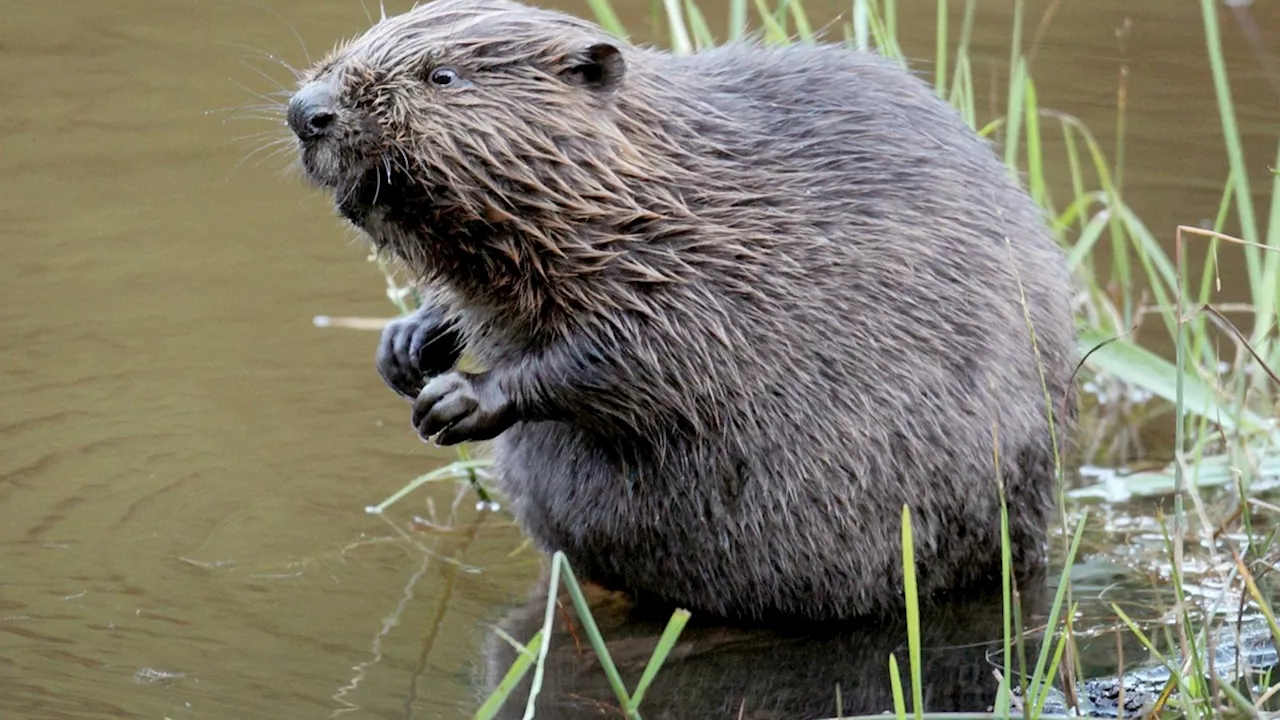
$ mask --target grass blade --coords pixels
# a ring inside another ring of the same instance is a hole
[[[600,662],[611,687],[623,708],[630,708],[631,700],[615,664],[607,648],[591,613],[587,602],[563,552],[555,551],[553,572],[557,568],[563,576],[565,585],[569,592],[574,606],[582,622],[590,643]],[[634,719],[639,717],[634,711],[629,711],[628,716]]]
[[[380,514],[393,504],[409,494],[424,484],[446,480],[471,478],[475,470],[489,466],[492,462],[487,459],[479,460],[461,460],[433,470],[414,479],[377,505],[365,508],[369,514]]]
[[[1069,578],[1070,569],[1074,563],[1088,515],[1087,510],[1079,519],[1065,560],[1062,575],[1052,603],[1047,621],[1048,632],[1046,639],[1051,637],[1061,615],[1063,601],[1070,585]],[[1050,675],[1046,666],[1051,643],[1046,642],[1041,646],[1028,691],[1028,696],[1023,700],[1033,702],[1033,717],[1039,716],[1048,697],[1051,686]],[[1067,640],[1065,632],[1062,637]]]
[[[626,39],[628,35],[620,20],[614,11],[609,0],[586,0],[587,4],[595,15],[599,24],[609,33],[621,39]]]
[[[1090,353],[1087,364],[1100,371],[1108,373],[1124,381],[1143,388],[1172,403],[1177,401],[1176,377],[1178,373],[1175,366],[1168,361],[1124,338],[1113,340],[1090,328],[1080,330],[1081,347],[1086,351],[1103,343],[1108,343]],[[1213,391],[1194,373],[1183,373],[1185,405],[1186,410],[1202,416],[1229,432],[1243,430],[1251,433],[1267,431],[1266,420],[1253,412],[1233,408],[1220,402]]]
[[[732,42],[740,40],[747,29],[748,25],[748,21],[747,4],[746,0],[730,0],[728,9],[729,25],[728,39]]]
[[[637,711],[647,689],[652,682],[673,647],[691,615],[689,611],[678,608],[672,615],[658,642],[657,646],[631,696],[629,711]]]
[[[520,648],[517,658],[493,692],[480,707],[473,716],[473,720],[492,720],[501,708],[515,688],[538,659],[544,632],[540,629],[534,635],[526,646]]]
[[[916,720],[920,720],[923,713],[922,661],[920,645],[921,639],[918,594],[910,507],[904,504],[902,514],[903,580],[906,605],[909,659],[912,683],[913,703]]]
[[[898,663],[895,655],[891,652],[889,658],[889,668],[894,707],[897,720],[907,720],[905,698]]]
[[[715,40],[705,19],[699,8],[693,0],[686,0],[685,5],[694,42],[694,50],[700,50],[715,46]]]
[[[692,52],[693,46],[688,34],[683,15],[678,4],[679,0],[662,0],[668,21],[671,35],[671,49],[675,54],[686,55]]]
[[[783,27],[770,12],[765,4],[765,0],[755,0],[755,4],[765,29],[764,41],[775,44],[785,44],[788,40],[786,32]]]
[[[947,45],[948,41],[947,19],[948,5],[947,0],[937,0],[936,33],[935,89],[939,97],[946,98]]]

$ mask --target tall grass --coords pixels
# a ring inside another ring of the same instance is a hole
[[[1189,495],[1201,520],[1208,520],[1195,486],[1227,481],[1239,490],[1247,528],[1247,485],[1260,466],[1275,462],[1277,381],[1273,368],[1280,364],[1280,344],[1272,341],[1280,296],[1280,174],[1270,178],[1270,203],[1265,229],[1259,221],[1224,60],[1214,0],[1201,0],[1206,58],[1212,70],[1216,101],[1229,169],[1212,228],[1150,229],[1126,203],[1120,178],[1123,165],[1123,101],[1114,158],[1110,159],[1086,124],[1066,113],[1041,107],[1024,39],[1024,0],[1014,0],[1002,115],[982,118],[969,53],[976,1],[965,0],[957,38],[951,38],[950,3],[938,0],[932,85],[976,131],[998,142],[1009,174],[1020,179],[1045,213],[1081,282],[1085,300],[1078,320],[1086,372],[1144,390],[1174,407],[1175,451],[1170,480],[1175,500],[1172,527],[1167,534],[1176,599],[1175,628],[1183,660],[1165,662],[1173,674],[1158,711],[1177,689],[1179,712],[1190,718],[1213,715],[1225,706],[1256,716],[1255,703],[1239,691],[1213,679],[1202,661],[1209,625],[1196,629],[1181,594],[1183,541],[1189,526],[1183,498]],[[1065,512],[1065,491],[1060,489],[1066,564],[1050,610],[1047,637],[1029,673],[1022,647],[1024,632],[1010,576],[1006,507],[1001,507],[1005,541],[1005,616],[1004,660],[996,716],[1007,716],[1015,694],[1026,718],[1040,717],[1055,679],[1062,679],[1069,698],[1074,684],[1069,573],[1080,543],[1084,517],[1071,530]],[[719,38],[695,0],[662,0],[656,22],[665,26],[671,50],[685,54],[745,36],[753,10],[759,25],[749,33],[764,43],[818,42],[819,37],[800,0],[729,0],[727,28]],[[851,13],[836,26],[848,45],[909,63],[898,36],[896,0],[852,0]],[[688,616],[675,617],[640,687],[629,694],[622,685],[562,554],[554,557],[550,599],[563,577],[626,717],[638,717],[638,703]],[[1222,253],[1240,247],[1247,277],[1249,330],[1240,330],[1211,305]],[[924,718],[910,514],[904,507],[903,535],[912,715]],[[528,643],[510,674],[476,717],[490,717],[524,672],[535,671],[535,679],[526,717],[530,717],[551,629],[549,608],[546,627]],[[1280,627],[1241,554],[1233,548],[1229,582],[1242,582],[1280,640]],[[1142,346],[1132,336],[1136,326],[1153,318],[1176,350],[1172,361]],[[467,477],[476,485],[484,466],[464,454],[458,463],[414,482]],[[890,656],[885,673],[893,684],[896,716],[907,718],[907,698],[897,657]],[[600,23],[619,37],[627,34],[608,0],[586,0]],[[1189,273],[1183,232],[1201,238],[1203,268],[1197,277]],[[410,293],[388,276],[389,292],[403,312]],[[1057,188],[1048,179],[1053,167],[1066,167],[1070,186]],[[1222,373],[1218,353],[1223,337],[1237,349]],[[1164,657],[1118,606],[1114,609],[1158,658]],[[1061,138],[1063,152],[1050,156],[1048,137]],[[380,511],[417,485],[412,485],[372,510]],[[1103,248],[1111,261],[1104,270],[1096,260]],[[1159,237],[1171,237],[1175,258]],[[1228,226],[1239,230],[1240,238],[1224,234]],[[1274,165],[1280,168],[1280,142]]]

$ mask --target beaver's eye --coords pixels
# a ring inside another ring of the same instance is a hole
[[[458,74],[455,70],[445,67],[434,69],[431,73],[429,79],[432,84],[443,87],[454,84],[458,79]]]

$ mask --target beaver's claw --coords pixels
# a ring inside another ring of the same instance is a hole
[[[427,381],[450,370],[461,355],[462,339],[454,325],[445,319],[443,311],[430,307],[424,307],[411,315],[393,320],[383,329],[376,357],[376,367],[384,382],[399,394],[409,399],[416,398]]]
[[[473,374],[450,372],[430,380],[414,402],[412,422],[420,437],[425,441],[435,434],[437,445],[450,445],[465,441],[482,441],[494,438],[514,423],[516,418],[514,404],[501,389],[489,373]]]

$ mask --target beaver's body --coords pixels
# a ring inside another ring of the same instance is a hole
[[[381,23],[318,67],[289,110],[310,178],[333,189],[342,213],[423,278],[431,306],[387,330],[379,365],[388,382],[410,397],[436,372],[415,404],[414,425],[443,442],[493,438],[499,480],[525,530],[546,550],[563,550],[580,578],[727,617],[841,618],[895,608],[901,599],[900,517],[903,503],[912,507],[920,587],[926,595],[998,576],[1000,549],[999,481],[1007,493],[1015,561],[1040,563],[1054,480],[1054,444],[1046,414],[1052,406],[1060,433],[1072,425],[1075,350],[1068,269],[1033,203],[1008,176],[990,148],[925,84],[886,60],[830,46],[729,46],[685,57],[620,44],[591,23],[501,0],[438,0]],[[477,376],[450,371],[456,339],[490,369]],[[429,358],[395,342],[441,338]]]

